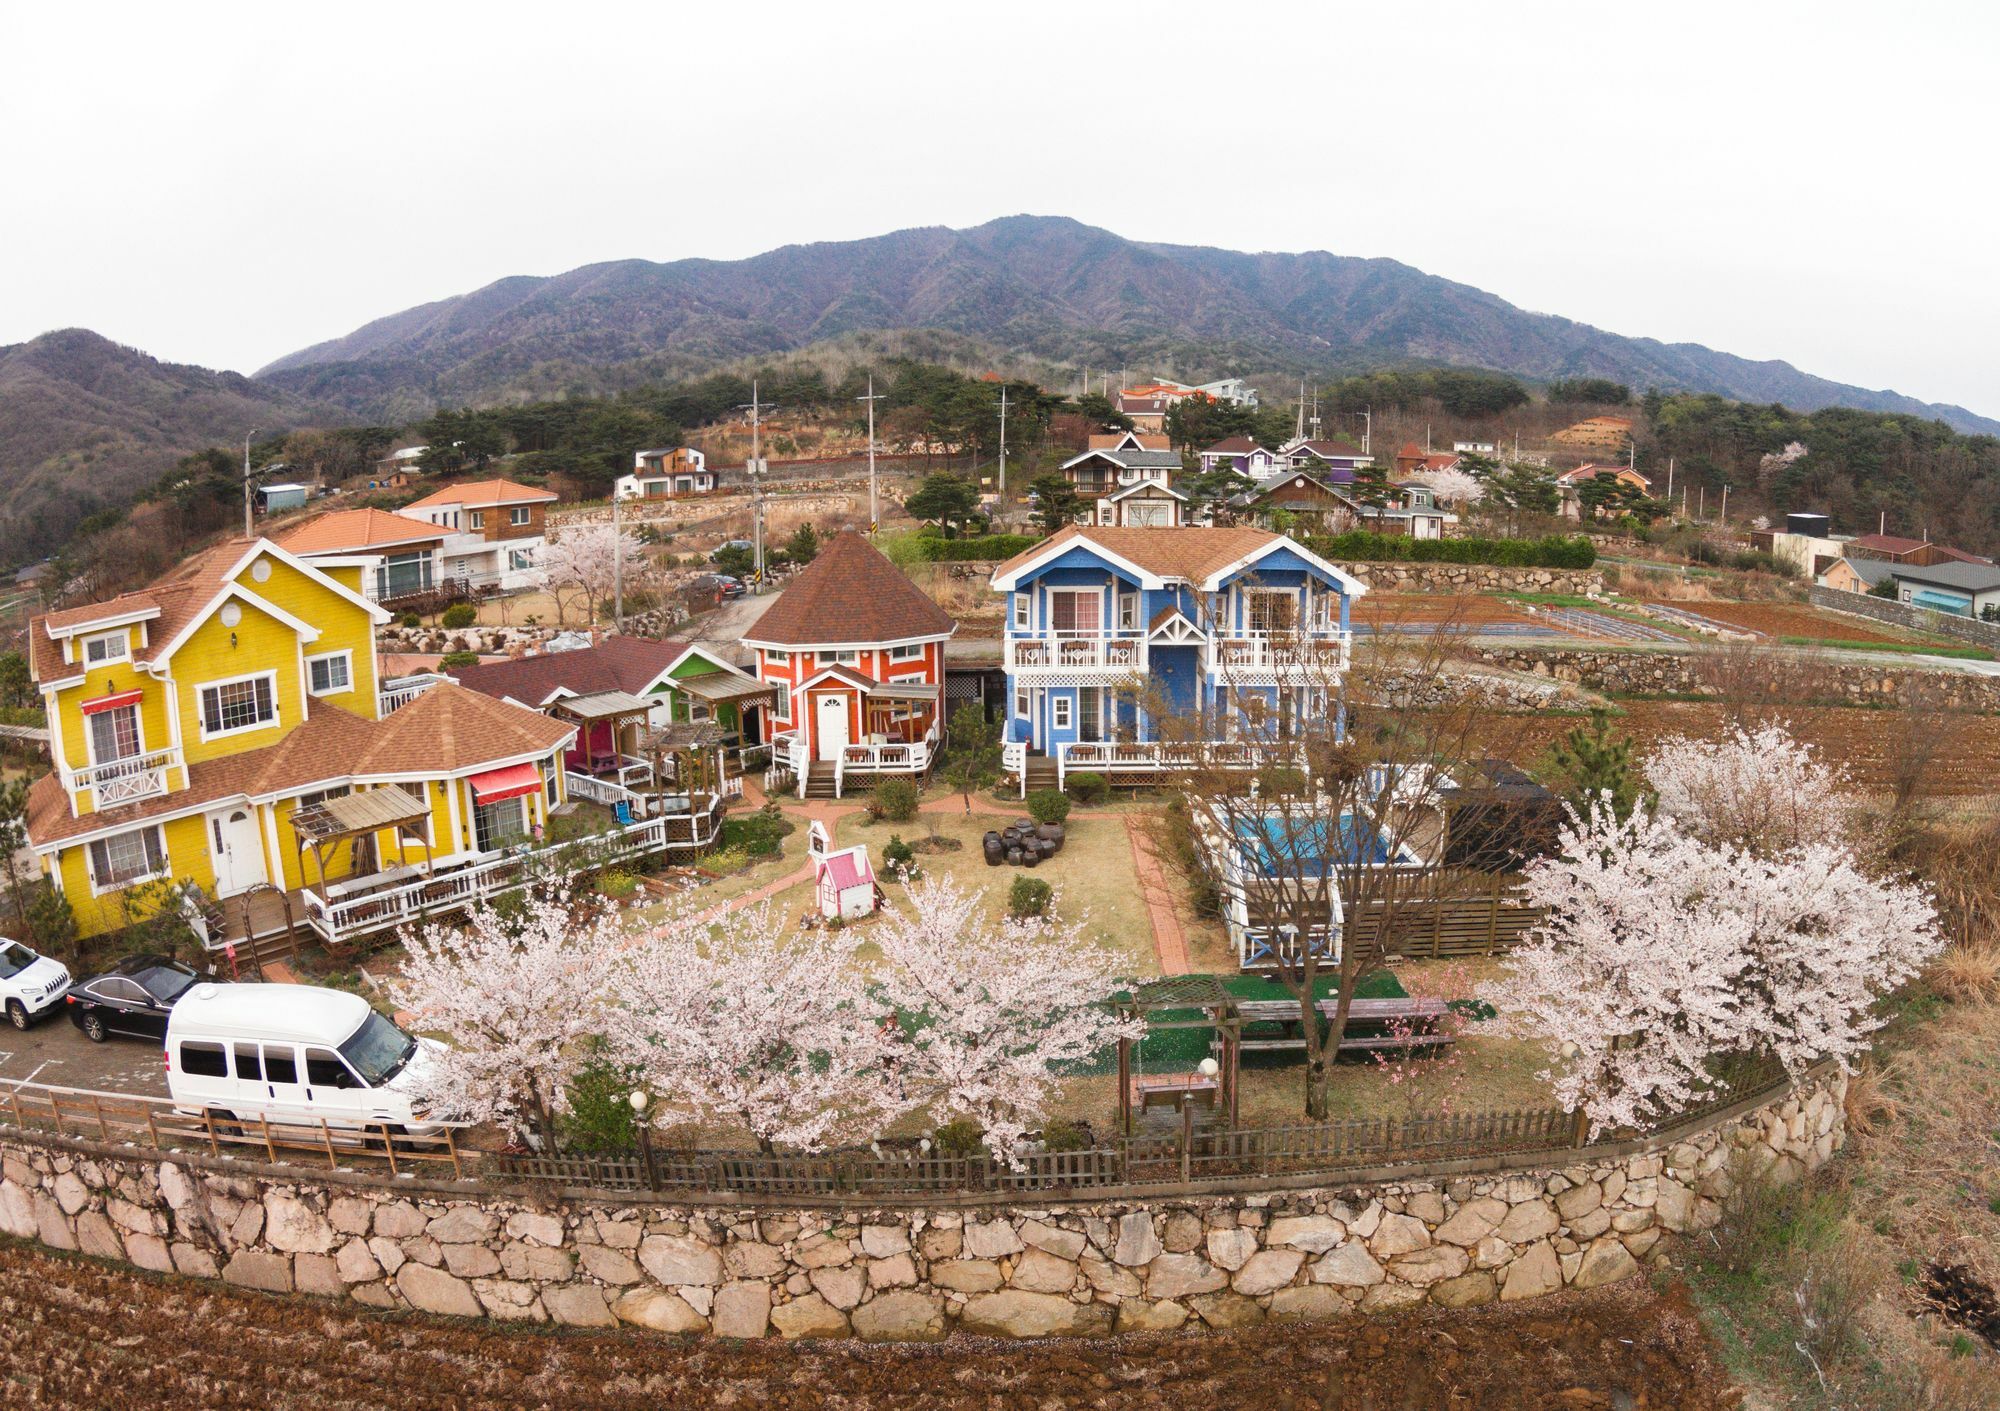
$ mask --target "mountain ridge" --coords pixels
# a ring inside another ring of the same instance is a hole
[[[280,358],[253,374],[256,379],[381,416],[407,403],[472,403],[548,393],[552,386],[612,386],[622,370],[776,355],[843,333],[937,328],[1078,366],[1167,365],[1184,373],[1310,374],[1405,362],[1484,367],[1534,380],[1603,375],[1640,389],[1705,392],[1810,410],[1833,404],[1940,419],[1964,431],[2000,433],[2000,422],[1962,407],[1820,378],[1783,359],[1752,360],[1707,347],[1611,333],[1558,315],[1531,313],[1489,293],[1388,258],[1232,250],[1136,241],[1063,217],[1011,216],[963,229],[927,225],[851,241],[788,245],[740,260],[604,261],[548,276],[514,275],[464,294],[405,309]]]

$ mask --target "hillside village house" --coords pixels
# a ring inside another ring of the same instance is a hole
[[[1091,447],[1062,464],[1060,471],[1081,497],[1094,502],[1117,492],[1148,484],[1166,487],[1181,467],[1180,454],[1152,443],[1156,439],[1130,432],[1111,438],[1093,437]],[[1097,517],[1096,505],[1090,507],[1091,518]]]
[[[890,774],[921,776],[932,768],[941,738],[944,643],[956,632],[955,621],[861,535],[847,530],[835,536],[743,636],[744,645],[757,651],[757,678],[778,688],[771,705],[772,742],[777,762],[792,772],[800,796],[841,795],[847,788]]]
[[[321,515],[277,535],[276,544],[319,569],[359,569],[362,592],[373,602],[391,602],[433,592],[439,581],[438,554],[450,533],[434,524],[405,515],[370,508],[339,511]]]
[[[1888,575],[1895,583],[1897,601],[1956,616],[1978,618],[1990,610],[2000,614],[2000,566],[1978,562],[1945,561],[1931,564],[1889,563]]]
[[[1287,442],[1278,449],[1292,467],[1312,470],[1323,478],[1336,483],[1352,481],[1358,468],[1373,465],[1374,459],[1370,453],[1343,440],[1323,438],[1299,438]]]
[[[1126,529],[1073,525],[999,566],[991,586],[1007,598],[1003,659],[1009,704],[1004,745],[1008,768],[1025,788],[1055,784],[1077,769],[1102,773],[1115,784],[1153,779],[1190,736],[1238,744],[1237,757],[1248,767],[1263,761],[1302,719],[1326,719],[1340,704],[1320,697],[1346,670],[1350,648],[1349,608],[1366,586],[1279,533],[1253,528]]]
[[[1433,493],[1427,486],[1414,482],[1393,487],[1394,502],[1380,507],[1363,503],[1347,490],[1339,488],[1304,470],[1292,470],[1230,501],[1234,516],[1266,528],[1295,523],[1315,533],[1340,533],[1358,529],[1379,533],[1426,539],[1443,538],[1446,524],[1455,523],[1457,518],[1437,507]]]
[[[361,565],[315,566],[271,541],[236,539],[200,552],[142,591],[37,617],[29,627],[31,666],[52,726],[53,772],[32,787],[27,820],[28,842],[88,935],[117,928],[161,905],[179,905],[210,947],[301,927],[337,943],[502,890],[553,814],[568,802],[562,758],[576,727],[434,678],[419,690],[391,692],[380,679],[374,629],[389,616],[361,591]],[[625,857],[713,839],[657,817],[609,836],[611,854]],[[158,884],[192,883],[199,893],[174,902]]]
[[[1867,558],[1902,564],[1926,566],[1952,562],[1977,564],[1991,562],[1978,556],[1924,539],[1918,539],[1879,533],[1853,537],[1844,544],[1846,556],[1853,559]]]
[[[1289,468],[1290,462],[1278,453],[1262,446],[1246,435],[1224,438],[1198,453],[1202,473],[1228,470],[1252,480],[1262,482]]]
[[[1114,403],[1116,410],[1130,420],[1135,430],[1144,433],[1160,433],[1164,431],[1165,416],[1182,396],[1166,389],[1143,388],[1121,390],[1117,395]]]
[[[634,467],[631,474],[621,477],[615,483],[614,494],[618,499],[671,498],[714,492],[718,484],[717,473],[707,468],[703,451],[687,447],[640,449],[634,453]]]
[[[1460,469],[1463,458],[1463,453],[1430,453],[1413,441],[1405,443],[1398,451],[1394,459],[1394,473],[1399,480],[1404,480],[1421,473]]]
[[[590,646],[456,668],[451,677],[465,688],[570,722],[578,731],[564,758],[573,792],[615,804],[634,786],[651,782],[653,766],[646,746],[651,733],[673,722],[715,724],[715,742],[730,755],[766,740],[766,719],[775,690],[695,644],[615,635]],[[580,774],[610,780],[619,790],[608,792],[577,781]]]
[[[1608,479],[1645,495],[1651,495],[1651,480],[1628,465],[1587,463],[1559,473],[1554,478],[1560,497],[1560,513],[1567,518],[1578,521],[1582,516],[1581,488],[1591,480]]]
[[[464,588],[487,587],[508,590],[535,586],[535,564],[545,538],[547,508],[559,498],[553,493],[500,478],[449,485],[408,505],[398,512],[452,531],[439,549],[439,578],[454,580]]]

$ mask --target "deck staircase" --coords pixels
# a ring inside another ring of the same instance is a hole
[[[836,790],[837,783],[835,765],[831,762],[814,761],[809,764],[804,797],[809,798],[832,799],[837,797]]]
[[[1025,763],[1025,789],[1030,792],[1045,789],[1054,789],[1058,787],[1059,775],[1058,762],[1052,757],[1029,755]]]

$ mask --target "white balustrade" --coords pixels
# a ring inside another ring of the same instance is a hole
[[[171,748],[129,756],[80,769],[73,773],[70,786],[73,791],[91,790],[96,809],[100,810],[165,793],[168,787],[168,771],[181,765],[180,751]]]
[[[385,717],[446,680],[445,676],[434,673],[421,673],[414,675],[389,679],[382,682],[378,695],[378,717]]]
[[[1146,643],[1139,635],[1058,635],[1042,637],[1008,637],[1005,643],[1005,663],[1007,671],[1035,674],[1075,671],[1099,671],[1109,673],[1143,672],[1146,668]]]
[[[1254,674],[1289,674],[1315,670],[1334,673],[1346,672],[1351,660],[1351,632],[1330,632],[1305,639],[1294,633],[1234,635],[1209,644],[1207,669],[1213,674],[1249,673]]]

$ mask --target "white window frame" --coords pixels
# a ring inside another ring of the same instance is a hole
[[[171,874],[171,864],[162,830],[157,823],[91,840],[86,846],[86,864],[94,897],[101,896],[165,877]],[[129,838],[139,838],[143,856],[145,845],[143,839],[148,833],[154,838],[158,859],[151,870],[114,881],[107,881],[100,873],[98,865],[98,847],[108,848],[111,843]]]
[[[1030,718],[1032,708],[1031,697],[1027,687],[1017,687],[1014,694],[1014,717],[1025,720]]]
[[[1069,730],[1074,728],[1075,715],[1073,695],[1059,694],[1051,697],[1051,730]]]
[[[923,660],[924,649],[921,644],[895,646],[889,650],[888,658],[891,663],[905,663]]]
[[[147,754],[143,716],[138,701],[101,712],[95,712],[86,717],[85,736],[87,758],[92,765],[111,763],[118,759],[136,758]],[[101,757],[97,748],[96,721],[102,716],[111,716],[121,711],[130,711],[134,729],[134,736],[137,747],[130,755],[121,755],[108,759]]]
[[[1118,626],[1120,631],[1129,630],[1136,631],[1140,625],[1142,595],[1136,592],[1122,592],[1118,593]]]
[[[129,659],[129,633],[121,629],[115,632],[104,633],[84,638],[81,658],[88,667]],[[92,654],[98,647],[112,647],[116,650],[107,650],[101,655]]]
[[[308,691],[315,697],[349,693],[354,689],[353,661],[351,649],[334,652],[307,656],[306,661]],[[330,685],[323,689],[313,684],[313,672],[316,664],[341,662],[345,673],[345,680],[337,686]]]
[[[1061,629],[1058,625],[1057,601],[1066,596],[1077,599],[1085,599],[1093,602],[1092,618],[1098,623],[1090,635],[1102,635],[1105,631],[1102,599],[1104,594],[1102,588],[1073,588],[1066,587],[1049,589],[1048,623],[1051,633],[1065,630],[1078,634],[1079,628]]]
[[[791,693],[788,686],[775,694],[771,708],[771,715],[774,722],[789,725],[792,721],[792,712]]]
[[[535,560],[535,555],[533,549],[510,549],[509,554],[509,570],[516,572],[527,571],[533,567]]]
[[[859,653],[858,649],[844,649],[846,650],[820,651],[816,653],[816,662],[819,667],[841,665],[853,667],[858,665]]]
[[[1013,596],[1013,608],[1012,625],[1016,630],[1025,631],[1030,627],[1031,594],[1024,591],[1017,591]]]
[[[1298,602],[1298,590],[1285,588],[1258,588],[1244,588],[1244,632],[1253,634],[1261,631],[1268,635],[1271,630],[1267,627],[1260,629],[1256,623],[1256,602],[1261,599],[1282,599],[1289,602],[1291,615],[1290,625],[1281,631],[1297,633],[1301,619]]]
[[[789,651],[774,649],[764,649],[764,656],[765,664],[772,666],[790,666],[792,655]]]
[[[482,852],[502,851],[530,839],[534,825],[533,815],[529,808],[526,795],[517,795],[512,798],[499,800],[489,804],[480,804],[475,799],[473,807],[473,839],[475,848]],[[480,815],[484,812],[501,808],[508,805],[516,806],[521,827],[518,835],[509,836],[496,847],[488,846],[486,841],[481,839]]]
[[[484,510],[475,510],[467,512],[467,526],[468,530],[484,528]]]
[[[532,511],[530,506],[518,506],[510,508],[509,515],[509,523],[511,527],[524,527],[530,525],[532,521]]]
[[[204,742],[276,728],[282,723],[282,708],[275,670],[269,670],[197,683],[196,698],[200,739]],[[215,730],[209,730],[205,698],[207,692],[246,682],[253,682],[261,678],[267,680],[270,686],[271,712],[269,719],[256,721],[250,724]]]

